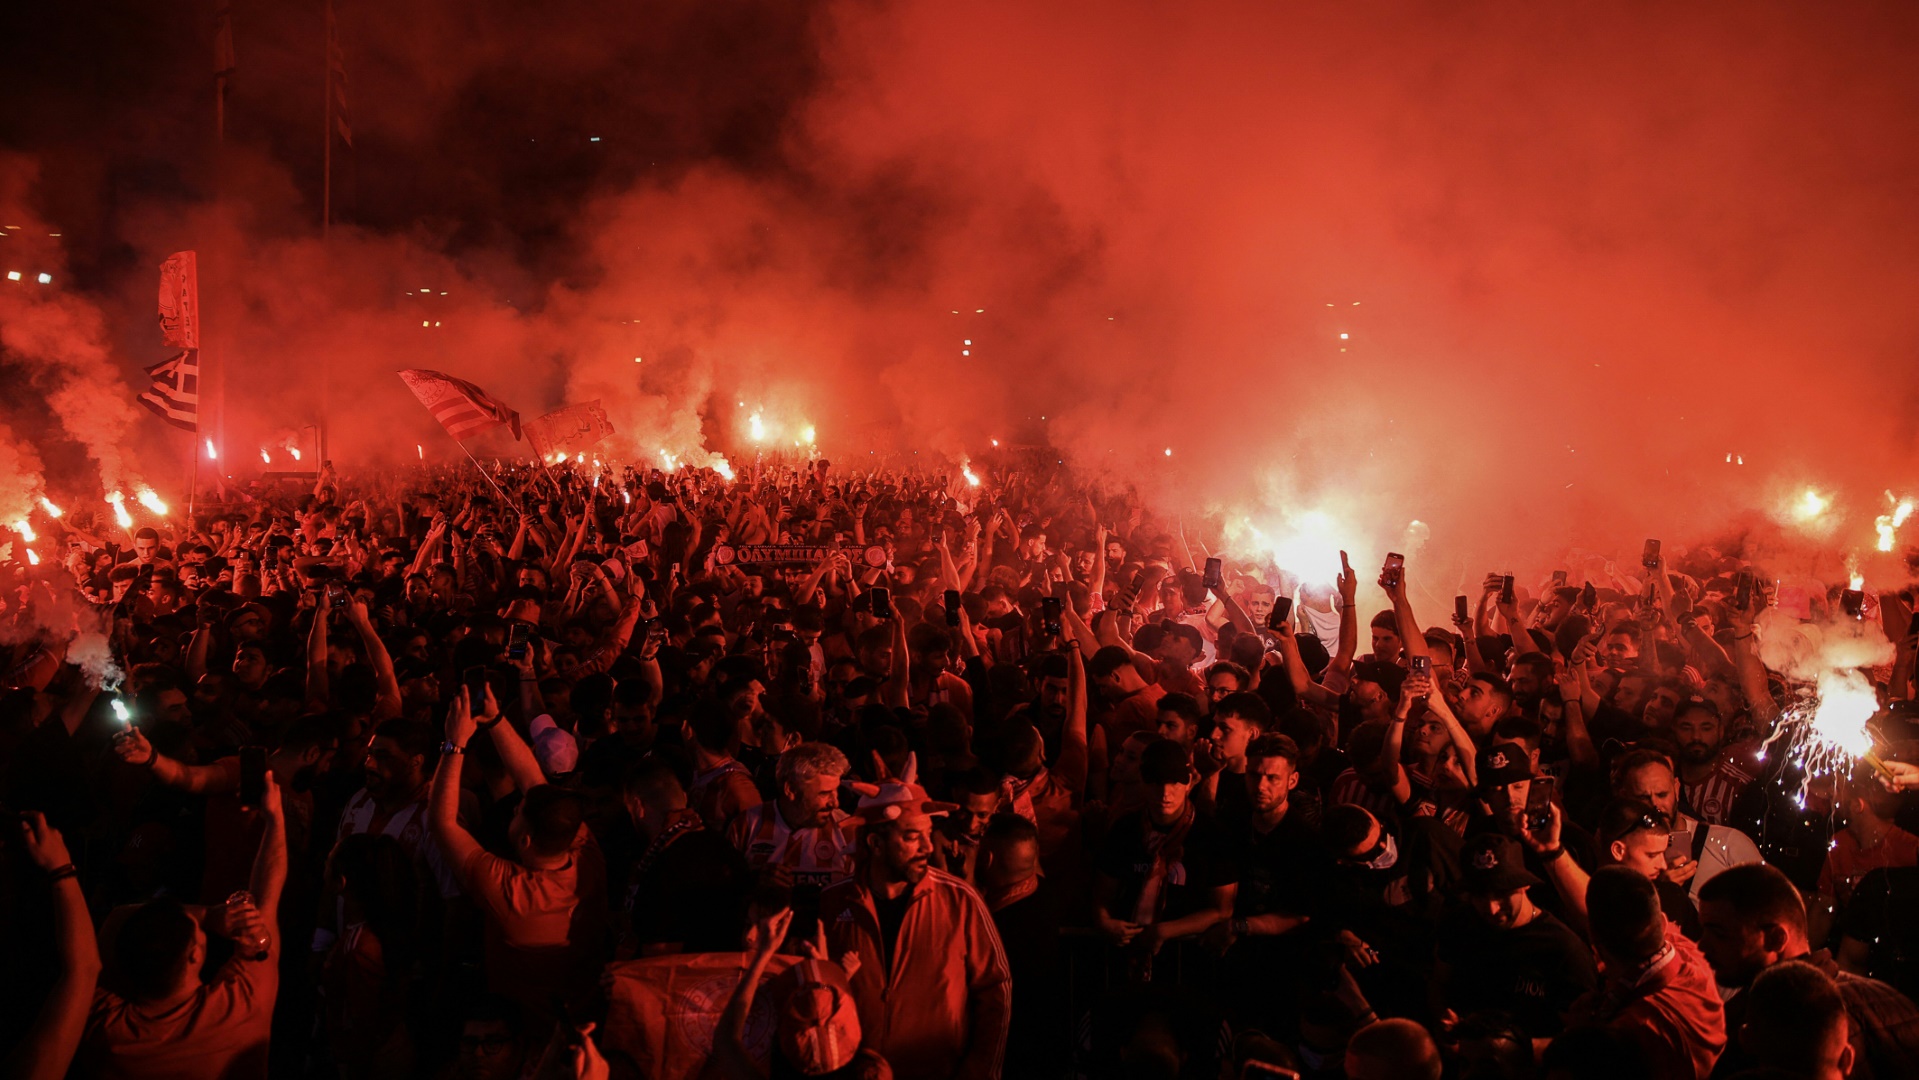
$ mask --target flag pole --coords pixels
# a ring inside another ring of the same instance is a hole
[[[456,442],[475,467],[493,488],[505,504],[516,506],[519,505],[508,497],[493,478],[484,468],[465,446],[463,441],[456,438]]]

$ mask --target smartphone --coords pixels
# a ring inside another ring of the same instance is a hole
[[[1514,589],[1515,583],[1515,575],[1507,574],[1501,578],[1500,603],[1507,604],[1515,602],[1516,596]]]
[[[1042,597],[1041,610],[1041,630],[1043,635],[1056,637],[1063,634],[1063,617],[1061,600],[1057,597]]]
[[[1454,603],[1455,617],[1457,621],[1464,622],[1470,618],[1469,606],[1469,598],[1464,595],[1456,595]]]
[[[663,620],[659,618],[654,618],[645,620],[644,627],[644,640],[657,644],[665,638],[666,630]]]
[[[1292,597],[1280,597],[1275,599],[1273,606],[1267,617],[1267,629],[1275,633],[1283,632],[1289,623],[1293,605]]]
[[[1222,560],[1216,557],[1212,557],[1205,560],[1201,583],[1210,590],[1218,590],[1223,587]]]
[[[1409,657],[1409,671],[1410,675],[1426,676],[1430,677],[1432,669],[1432,663],[1430,655],[1414,655]]]
[[[944,592],[943,604],[946,624],[951,627],[959,627],[961,623],[961,594],[956,590],[949,589]]]
[[[1387,586],[1396,587],[1400,584],[1404,563],[1404,556],[1399,553],[1389,552],[1385,559],[1382,575]]]
[[[239,751],[240,771],[239,797],[242,806],[255,807],[261,804],[265,793],[267,766],[267,749],[262,746],[242,746]]]
[[[1552,576],[1552,583],[1554,588],[1564,587],[1567,582],[1567,571],[1562,569],[1553,571]]]
[[[1689,831],[1670,831],[1666,853],[1667,861],[1669,866],[1673,865],[1677,859],[1683,858],[1690,859],[1693,840],[1693,832]]]
[[[510,627],[506,650],[507,659],[517,663],[527,658],[531,635],[531,631],[528,625],[522,622],[516,622]]]
[[[1919,636],[1919,610],[1915,610],[1907,628],[1907,637]]]
[[[463,682],[468,692],[470,707],[476,711],[482,707],[488,685],[488,671],[483,665],[466,668],[463,674]]]
[[[1658,539],[1649,538],[1645,542],[1642,554],[1642,565],[1648,569],[1658,569],[1661,543]]]
[[[1751,606],[1755,582],[1754,576],[1751,571],[1741,571],[1737,574],[1734,598],[1734,606],[1736,610],[1744,611]]]
[[[1844,613],[1855,620],[1860,620],[1864,618],[1865,597],[1863,590],[1847,589],[1841,593],[1841,606]]]
[[[869,590],[870,606],[871,613],[875,618],[884,619],[891,618],[893,614],[889,588],[882,586],[875,586]]]
[[[1527,828],[1536,831],[1550,827],[1550,809],[1555,799],[1557,778],[1549,775],[1535,776],[1530,783],[1525,812]]]
[[[337,610],[343,609],[347,606],[349,594],[345,588],[335,588],[329,589],[329,602],[332,609]]]
[[[1595,586],[1589,581],[1582,586],[1580,602],[1583,607],[1589,610],[1596,609],[1598,600]]]

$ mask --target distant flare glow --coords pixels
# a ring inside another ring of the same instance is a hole
[[[1278,567],[1311,583],[1331,585],[1340,569],[1341,529],[1331,516],[1319,509],[1287,514],[1285,523],[1273,527],[1271,535],[1248,520],[1245,524],[1256,546],[1270,555]]]
[[[967,484],[973,487],[979,487],[981,483],[980,479],[970,466],[970,461],[962,459],[962,474]]]
[[[1830,507],[1830,499],[1813,489],[1807,488],[1795,505],[1795,514],[1801,521],[1811,521],[1821,516]]]
[[[295,446],[289,445],[287,448],[295,462],[302,460],[302,455],[300,450]]]
[[[1000,445],[998,439],[992,439],[988,441],[990,441],[992,446],[996,448]]]
[[[1875,528],[1878,536],[1877,549],[1882,552],[1890,552],[1894,550],[1897,536],[1897,529],[1904,525],[1911,516],[1915,507],[1914,500],[1909,497],[1902,499],[1896,498],[1889,490],[1886,494],[1888,502],[1892,507],[1888,513],[1878,516],[1875,522]]]
[[[624,504],[631,505],[631,491],[623,489],[622,492],[623,500]]]
[[[41,505],[43,509],[51,518],[58,519],[62,517],[64,512],[60,507],[53,503],[48,498],[43,496],[40,500]]]
[[[218,456],[217,450],[213,440],[208,439],[204,442],[208,460],[217,460]]]
[[[678,460],[663,448],[658,451],[665,471],[670,472],[676,471],[678,467]]]
[[[271,465],[272,461],[269,451],[265,448],[261,448],[260,452],[260,456],[263,462]]]
[[[137,500],[146,508],[156,514],[164,516],[169,512],[168,507],[152,489],[143,487],[137,493]]]
[[[419,460],[423,461],[424,459],[423,445],[419,444],[416,444],[416,454]]]
[[[730,482],[735,479],[735,471],[728,461],[723,457],[719,457],[714,460],[713,468],[724,480]]]
[[[749,416],[749,438],[755,442],[761,442],[765,440],[767,432],[761,413],[757,411]]]
[[[23,519],[13,523],[14,530],[19,533],[26,542],[31,543],[37,541],[37,535],[27,520]]]
[[[116,524],[122,528],[130,528],[134,522],[124,503],[125,495],[118,491],[114,491],[107,495],[106,500],[113,509]]]
[[[808,425],[801,431],[801,441],[808,445],[813,445],[816,441],[816,430],[812,425]]]
[[[29,565],[36,566],[40,564],[40,558],[34,550],[26,547],[25,551]]]
[[[1164,454],[1167,457],[1171,457],[1173,454],[1172,448],[1169,447],[1165,449]]]

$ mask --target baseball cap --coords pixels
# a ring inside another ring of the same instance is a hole
[[[560,728],[549,714],[542,713],[531,722],[528,729],[533,751],[537,761],[548,780],[557,780],[572,773],[577,767],[579,754],[576,740],[572,734]]]
[[[1480,752],[1477,763],[1477,782],[1482,791],[1533,778],[1533,771],[1529,755],[1524,745],[1516,742],[1494,742]]]
[[[1467,840],[1461,854],[1462,886],[1467,893],[1479,895],[1499,895],[1542,884],[1541,880],[1527,870],[1518,843],[1510,838],[1486,832]]]
[[[908,813],[921,813],[931,816],[943,815],[958,808],[957,804],[933,801],[919,784],[903,780],[888,780],[880,785],[874,794],[860,796],[856,811],[868,824],[895,820]]]
[[[1140,760],[1140,780],[1146,784],[1190,784],[1193,780],[1193,772],[1189,755],[1185,747],[1175,740],[1162,738],[1150,743],[1142,752]]]
[[[846,977],[837,964],[804,958],[781,975],[776,990],[785,997],[779,1013],[777,1035],[781,1055],[804,1075],[821,1076],[842,1069],[852,1061],[859,1048],[861,1032],[855,1000]]]

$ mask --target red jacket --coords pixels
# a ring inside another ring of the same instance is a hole
[[[980,896],[962,880],[938,869],[929,869],[908,904],[888,971],[878,918],[862,874],[825,890],[820,911],[834,957],[849,950],[858,952],[861,964],[851,982],[862,1029],[862,1046],[881,1053],[897,1077],[931,1080],[992,1080],[1000,1075],[1011,1006],[1010,971],[995,926]]]

